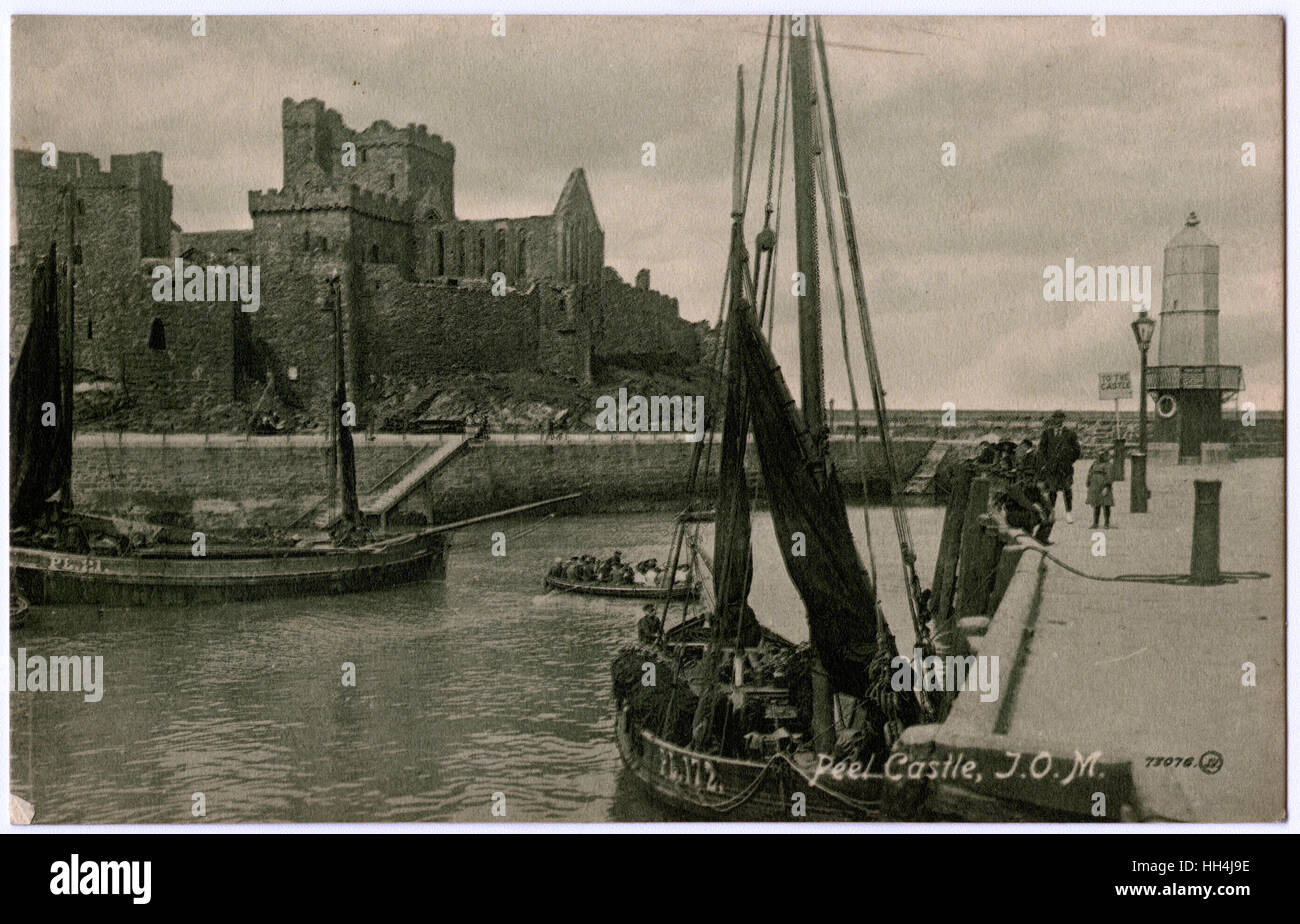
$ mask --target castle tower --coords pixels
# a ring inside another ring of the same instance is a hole
[[[1184,226],[1165,247],[1161,307],[1156,365],[1149,370],[1148,390],[1155,399],[1154,439],[1158,442],[1178,443],[1180,459],[1200,458],[1202,443],[1223,441],[1222,403],[1241,389],[1241,367],[1219,365],[1219,247],[1208,238],[1194,212],[1187,217]]]

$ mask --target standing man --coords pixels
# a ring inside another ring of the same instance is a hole
[[[1073,465],[1082,456],[1078,440],[1074,431],[1065,426],[1065,413],[1059,410],[1051,415],[1041,435],[1039,443],[1039,457],[1043,475],[1051,491],[1051,503],[1054,510],[1058,491],[1064,493],[1067,523],[1073,523],[1072,509],[1073,495]]]

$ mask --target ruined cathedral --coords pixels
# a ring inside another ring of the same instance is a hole
[[[651,290],[646,269],[629,285],[604,263],[604,237],[582,168],[572,170],[550,215],[463,221],[456,216],[454,189],[455,148],[422,125],[393,126],[382,120],[356,132],[320,100],[282,101],[283,186],[248,194],[251,229],[186,233],[172,221],[172,193],[158,152],[111,156],[109,171],[87,153],[60,153],[55,166],[44,166],[39,152],[14,151],[18,241],[11,250],[11,362],[21,344],[34,262],[64,236],[63,189],[75,195],[76,355],[79,377],[117,383],[134,402],[177,411],[200,401],[255,400],[269,384],[299,407],[325,407],[334,376],[333,317],[327,309],[331,278],[340,282],[348,391],[364,420],[368,400],[383,390],[418,389],[435,375],[534,369],[589,383],[596,362],[635,366],[693,364],[698,360],[698,328],[679,317],[677,300]],[[158,301],[153,291],[155,267],[185,265],[260,267],[260,308],[251,313],[232,301]]]

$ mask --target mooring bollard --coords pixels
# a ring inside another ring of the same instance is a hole
[[[1195,480],[1194,517],[1191,560],[1191,583],[1199,586],[1220,583],[1219,553],[1220,549],[1220,504],[1221,482],[1217,480],[1207,481]]]
[[[1148,512],[1147,504],[1150,494],[1146,486],[1147,460],[1147,455],[1139,450],[1130,454],[1131,473],[1130,488],[1130,513],[1144,513]]]

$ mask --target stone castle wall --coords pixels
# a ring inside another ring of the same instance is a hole
[[[454,148],[419,124],[398,128],[381,120],[358,132],[319,100],[283,100],[284,186],[247,194],[253,228],[186,233],[171,223],[172,189],[163,178],[161,153],[113,156],[108,172],[90,154],[62,153],[55,169],[42,166],[39,152],[14,152],[19,241],[11,251],[11,364],[22,344],[29,308],[31,269],[50,241],[63,239],[62,189],[75,189],[79,377],[113,380],[144,414],[220,403],[234,414],[233,402],[255,400],[272,374],[279,395],[311,425],[324,419],[334,376],[333,319],[326,309],[330,279],[339,278],[342,295],[347,385],[363,421],[369,385],[394,376],[420,388],[449,371],[500,372],[532,368],[587,382],[595,359],[610,357],[623,364],[674,353],[687,364],[696,356],[697,328],[677,317],[677,303],[664,295],[603,280],[604,239],[581,167],[570,174],[553,214],[513,219],[457,220],[453,197]],[[149,270],[178,256],[190,265],[257,265],[260,271],[261,309],[241,314],[230,304],[153,302]],[[491,296],[485,285],[497,270],[505,274],[506,294]]]
[[[598,330],[595,336],[595,351],[600,357],[616,364],[652,361],[694,363],[699,360],[699,348],[695,328],[680,319],[678,301],[649,288],[649,274],[646,269],[639,272],[636,285],[629,285],[611,268],[605,267],[601,292],[601,311]]]

